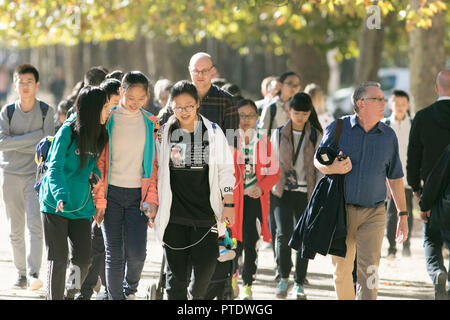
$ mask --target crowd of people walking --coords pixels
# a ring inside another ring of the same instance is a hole
[[[450,277],[442,255],[443,244],[450,248],[450,179],[448,162],[450,139],[450,70],[443,70],[436,77],[437,102],[412,115],[408,93],[397,89],[386,99],[379,83],[368,81],[357,85],[351,98],[354,114],[336,119],[327,111],[323,89],[313,83],[301,88],[302,75],[291,71],[262,80],[262,99],[257,101],[245,97],[238,86],[215,79],[216,67],[210,54],[200,52],[193,55],[187,65],[191,81],[158,80],[155,84],[141,71],[110,71],[103,67],[92,67],[64,99],[61,93],[62,82],[53,86],[59,97],[55,108],[38,99],[39,71],[30,64],[19,65],[13,73],[13,85],[19,99],[7,103],[0,112],[0,146],[3,202],[8,223],[13,260],[18,275],[13,288],[37,290],[45,285],[41,277],[41,260],[45,243],[47,263],[46,299],[90,300],[99,281],[103,286],[105,300],[135,300],[147,253],[147,231],[153,228],[164,253],[166,279],[165,288],[168,299],[204,299],[219,262],[232,261],[231,286],[234,298],[253,299],[252,287],[257,275],[259,241],[271,243],[275,264],[276,298],[287,298],[289,291],[294,299],[307,299],[308,254],[296,250],[294,262],[290,240],[295,237],[315,204],[334,200],[318,195],[319,182],[339,176],[345,179],[342,195],[346,201],[341,214],[345,236],[343,252],[326,251],[331,257],[335,290],[338,299],[377,299],[378,286],[368,279],[378,272],[384,235],[389,241],[388,259],[396,259],[397,244],[402,244],[402,256],[410,256],[414,201],[418,202],[422,219],[427,270],[434,287],[436,299],[447,299]],[[48,152],[42,155],[43,177],[36,178],[36,146],[47,142]],[[224,234],[237,239],[234,245],[223,247]],[[393,112],[388,118],[384,116],[386,103]],[[316,219],[304,229],[320,225]],[[25,243],[25,225],[29,235],[29,244]]]

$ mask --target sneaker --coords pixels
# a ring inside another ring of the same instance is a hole
[[[250,285],[245,285],[244,289],[243,290],[243,295],[242,300],[253,300],[252,291],[252,286]]]
[[[31,274],[29,278],[28,285],[30,290],[36,290],[40,289],[43,285],[43,283],[39,278],[37,273],[33,273],[35,274]]]
[[[128,294],[130,295],[125,295],[126,300],[135,300],[137,299],[135,294]]]
[[[100,292],[101,288],[101,286],[102,284],[100,279],[98,279],[96,284],[94,288],[93,289],[94,293],[95,291],[97,295]]]
[[[12,289],[26,289],[27,287],[27,277],[25,276],[19,276],[15,283],[13,284]]]
[[[447,295],[446,286],[447,279],[447,275],[443,270],[439,271],[436,277],[434,285],[435,293],[435,300],[446,300],[448,299]]]
[[[410,257],[411,255],[411,251],[409,247],[404,247],[402,251],[402,256],[405,257]]]
[[[287,281],[281,279],[278,284],[277,288],[276,295],[278,298],[286,298],[287,296],[287,287],[288,289]]]
[[[295,285],[292,292],[293,296],[294,299],[299,300],[306,300],[306,296],[304,292],[303,286],[296,284]]]
[[[232,277],[232,282],[233,296],[235,300],[239,295],[238,277],[239,274],[237,270],[236,272]]]
[[[396,256],[395,253],[391,253],[385,258],[388,260],[395,260]]]
[[[237,253],[233,250],[228,249],[222,246],[219,247],[220,251],[220,254],[218,259],[216,259],[220,262],[224,262],[227,261],[232,260],[235,258],[236,254]]]

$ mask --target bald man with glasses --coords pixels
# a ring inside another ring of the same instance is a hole
[[[200,52],[193,55],[190,60],[188,69],[193,83],[197,89],[200,100],[200,104],[199,113],[211,121],[215,123],[226,133],[226,129],[237,129],[239,125],[239,116],[234,101],[233,96],[220,88],[212,84],[211,81],[216,71],[214,64],[210,55],[204,52]]]

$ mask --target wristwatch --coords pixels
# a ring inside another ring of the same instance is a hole
[[[407,216],[410,214],[406,211],[402,211],[398,212],[398,214],[399,218],[401,216]]]
[[[234,208],[235,207],[234,203],[224,203],[224,207]]]

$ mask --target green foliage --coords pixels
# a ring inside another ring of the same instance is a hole
[[[75,45],[80,41],[106,41],[114,39],[132,40],[139,33],[150,36],[162,36],[170,40],[178,40],[186,44],[199,42],[208,37],[214,37],[240,49],[243,54],[249,52],[249,47],[262,51],[271,51],[278,55],[288,52],[292,41],[310,44],[321,50],[338,47],[340,53],[338,58],[343,59],[358,55],[357,43],[359,30],[367,15],[367,8],[375,3],[371,0],[315,0],[311,1],[295,0],[240,0],[102,0],[24,0],[18,1],[0,0],[0,44],[15,47],[30,47],[57,44]],[[448,6],[442,1],[428,2],[423,0],[417,8],[410,8],[408,0],[380,1],[375,2],[383,16],[391,15],[395,17],[393,25],[401,32],[396,31],[391,35],[395,40],[405,27],[407,32],[414,27],[429,28],[433,15],[446,10]],[[447,9],[447,21],[450,15]]]

